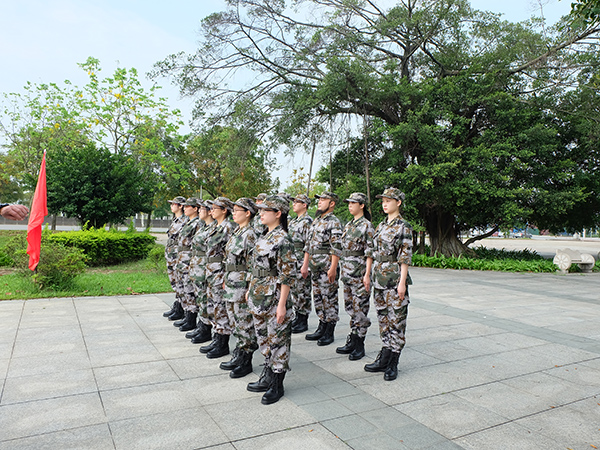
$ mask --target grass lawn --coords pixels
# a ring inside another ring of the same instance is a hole
[[[165,270],[158,270],[146,260],[98,268],[89,268],[86,272],[75,279],[70,290],[58,291],[47,289],[40,291],[28,277],[20,276],[10,269],[0,270],[0,300],[59,297],[99,296],[108,295],[128,295],[171,292],[171,286]]]

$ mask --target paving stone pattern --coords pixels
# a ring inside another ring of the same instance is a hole
[[[367,357],[355,363],[334,352],[348,334],[348,318],[342,313],[334,345],[320,348],[300,335],[293,335],[292,370],[285,379],[285,397],[275,405],[262,406],[259,396],[244,389],[260,372],[261,356],[255,355],[254,375],[234,380],[217,367],[221,360],[209,360],[161,315],[174,298],[172,294],[90,298],[50,299],[0,302],[0,449],[17,449],[274,449],[584,449],[600,447],[600,274],[514,274],[413,268],[406,348],[400,359],[398,380],[386,383],[381,374],[365,373],[362,366],[375,358],[380,346],[375,319],[366,340]],[[314,313],[310,322],[311,332],[317,324]]]

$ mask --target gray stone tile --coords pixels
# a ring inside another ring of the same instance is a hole
[[[597,369],[585,364],[573,364],[554,368],[553,368],[544,372],[548,374],[581,386],[589,386],[593,387],[598,391],[600,387],[600,369]]]
[[[132,344],[134,343],[123,343],[114,338],[103,341],[101,345],[97,343],[88,347],[89,356],[92,365],[96,367],[101,366],[118,365],[141,362],[159,361],[164,359],[155,347],[146,341],[146,343]]]
[[[65,371],[66,369],[71,370],[77,370],[90,369],[91,365],[87,351],[78,350],[78,351],[54,353],[50,353],[36,356],[14,357],[11,360],[8,377],[16,377],[51,374]]]
[[[102,367],[96,368],[94,372],[99,390],[107,390],[138,386],[149,384],[179,381],[179,377],[177,375],[166,361],[155,361],[151,362]]]
[[[103,424],[74,428],[67,430],[42,434],[34,436],[6,441],[0,441],[0,450],[28,450],[32,449],[43,450],[53,450],[57,449],[66,450],[100,450],[113,449],[114,445],[108,425],[104,422]]]
[[[355,413],[351,410],[336,400],[331,399],[320,402],[305,404],[301,406],[303,410],[312,416],[318,421],[321,422],[330,419],[349,416]]]
[[[560,443],[538,433],[534,433],[530,430],[513,422],[488,429],[456,439],[454,442],[465,449],[479,450],[483,449],[490,450],[525,450],[556,449],[565,448]]]
[[[107,418],[111,421],[119,420],[144,416],[153,414],[157,411],[166,412],[201,406],[180,383],[174,382],[170,383],[166,383],[119,389],[104,391],[100,393],[106,414]]]
[[[414,420],[391,407],[386,407],[369,411],[360,414],[361,417],[377,427],[378,428],[384,430],[406,425],[412,425],[417,423]]]
[[[404,445],[412,449],[435,448],[439,445],[444,444],[448,441],[445,437],[438,433],[421,424],[417,423],[415,424],[392,428],[386,431],[389,435],[398,440]]]
[[[322,359],[314,362],[314,364],[341,379],[351,380],[357,378],[364,377],[363,361],[350,361],[347,355],[335,355],[330,355],[331,359]]]
[[[221,360],[209,360],[205,355],[198,353],[198,346],[194,346],[192,350],[196,350],[192,356],[169,359],[167,361],[170,366],[180,379],[184,380],[188,379],[222,375],[228,373],[218,368]],[[258,376],[263,367],[254,365],[254,373]],[[253,374],[249,374],[245,379],[249,377],[252,378]]]
[[[41,336],[36,340],[27,340],[29,341],[18,340],[15,344],[13,351],[12,356],[17,358],[24,357],[30,357],[43,356],[49,354],[61,354],[75,352],[86,352],[86,347],[82,337],[59,340],[44,341],[43,336]]]
[[[346,442],[361,437],[372,435],[378,433],[379,431],[377,427],[368,421],[357,415],[352,415],[348,416],[322,421],[322,425],[341,439]]]
[[[296,388],[294,385],[285,387],[285,395],[287,399],[300,406],[305,404],[323,402],[332,398],[316,387],[308,387]]]
[[[7,377],[4,387],[2,398],[2,405],[29,401],[79,394],[97,392],[97,387],[92,369],[76,370],[67,369],[61,372],[55,372],[48,374],[18,377]]]
[[[446,394],[397,405],[396,409],[423,425],[450,439],[503,423],[508,420],[499,413],[494,413],[492,409],[487,409],[483,407],[452,394]],[[508,404],[512,400],[508,398],[504,401]]]
[[[347,444],[354,450],[371,450],[375,449],[380,450],[401,450],[410,449],[399,440],[383,432],[380,432],[347,440]]]
[[[381,409],[386,406],[384,403],[376,399],[369,395],[364,393],[354,395],[341,397],[337,397],[337,401],[345,406],[352,411],[356,413],[361,414],[368,411]]]
[[[318,385],[318,389],[325,393],[330,397],[336,399],[347,396],[351,396],[359,394],[362,394],[362,391],[358,389],[350,383],[341,380],[335,383]]]
[[[2,439],[7,440],[20,438],[104,423],[106,419],[100,399],[97,393],[92,393],[37,401],[0,406],[0,428],[2,432]]]
[[[110,422],[110,426],[116,449],[131,450],[139,449],[143,450],[152,449],[179,449],[184,450],[212,446],[225,443],[229,441],[218,425],[202,408],[197,407],[176,411],[165,412],[134,418]]]
[[[247,391],[246,387],[248,383],[256,381],[259,378],[250,374],[246,377],[235,379],[230,378],[227,372],[215,367],[215,371],[219,371],[215,375],[185,380],[179,383],[188,393],[189,396],[196,399],[203,406],[235,401],[236,399],[255,398],[257,394]]]
[[[315,450],[313,449],[335,450],[348,449],[349,447],[344,442],[320,425],[315,425],[305,426],[278,432],[259,437],[236,441],[235,446],[237,450],[253,450],[257,449],[270,450],[279,450],[283,448],[287,450]]]
[[[235,441],[242,439],[250,438],[287,429],[316,423],[313,417],[284,397],[276,403],[269,405],[261,405],[261,394],[254,394],[254,397],[206,406],[205,409],[208,413],[230,440]]]

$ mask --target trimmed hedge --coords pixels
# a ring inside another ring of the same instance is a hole
[[[46,237],[47,241],[58,243],[70,247],[76,247],[84,251],[88,259],[88,265],[93,266],[110,265],[133,260],[145,259],[153,246],[155,242],[156,238],[147,233],[134,233],[128,232],[108,231],[101,229],[91,229],[93,230],[63,232],[51,234]]]

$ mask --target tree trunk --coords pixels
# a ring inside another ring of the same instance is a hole
[[[434,210],[429,213],[426,219],[427,230],[430,237],[431,255],[440,254],[446,256],[458,256],[465,253],[472,254],[472,250],[462,243],[458,238],[458,234],[455,220],[453,215],[444,211],[438,210]]]
[[[57,222],[57,217],[55,213],[51,218],[51,230],[54,231],[56,230]]]
[[[145,229],[147,231],[149,231],[151,227],[152,221],[152,212],[149,212],[147,216],[147,223]]]

